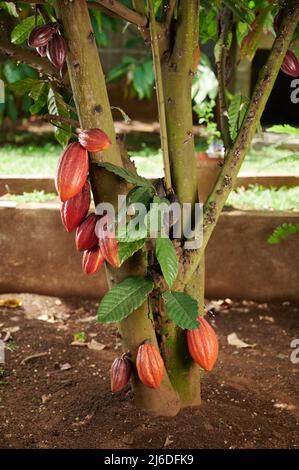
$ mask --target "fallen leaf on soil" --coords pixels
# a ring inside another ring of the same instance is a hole
[[[168,436],[167,436],[163,445],[163,448],[167,447],[173,443],[174,442],[171,438],[174,436],[170,435]]]
[[[253,348],[257,345],[255,344],[249,344],[239,339],[236,333],[235,332],[230,334],[227,337],[228,343],[229,345],[237,347],[238,349],[245,348]]]
[[[4,332],[12,334],[17,332],[21,329],[20,328],[19,326],[15,326],[11,327],[7,327],[3,328],[3,330]]]
[[[88,345],[88,343],[79,341],[72,341],[71,343],[71,347],[72,346],[87,347]]]
[[[276,403],[275,402],[274,407],[282,410],[286,410],[291,411],[296,409],[296,406],[294,405],[289,405],[285,403]]]
[[[20,299],[14,298],[10,298],[12,299],[0,299],[0,306],[2,307],[13,308],[17,308],[22,306],[22,302]]]
[[[45,321],[49,323],[57,323],[57,319],[56,321],[55,318],[53,314],[49,314],[45,313],[47,314],[43,314],[39,316],[38,315],[38,320],[43,321]]]
[[[94,350],[102,351],[102,350],[106,348],[106,345],[98,342],[96,340],[92,339],[87,345],[89,349]]]
[[[269,316],[259,316],[259,319],[262,320],[268,321],[272,323],[276,322],[275,321],[273,317]]]
[[[60,364],[60,366],[59,366],[61,371],[63,371],[71,369],[73,367],[68,363],[64,363],[66,364]]]
[[[48,402],[52,399],[52,395],[51,394],[45,395],[47,394],[43,395],[42,394],[41,401],[42,399],[42,404],[44,404]]]

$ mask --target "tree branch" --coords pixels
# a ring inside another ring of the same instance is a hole
[[[161,141],[163,157],[166,187],[168,190],[172,189],[169,153],[165,107],[163,84],[163,80],[160,59],[159,44],[155,14],[153,0],[148,0],[149,11],[150,17],[150,24],[151,38],[152,50],[155,74],[156,84],[156,88],[158,105],[160,125],[161,129]]]
[[[168,30],[169,29],[173,16],[177,1],[178,0],[169,0],[169,1],[166,14],[165,22],[165,26]]]
[[[28,49],[26,49],[0,38],[0,51],[5,54],[6,54],[16,61],[18,62],[25,63],[30,66],[36,69],[40,72],[44,74],[49,76],[54,77],[58,80],[61,81],[58,70],[46,59],[41,57],[32,51]]]
[[[75,128],[80,128],[80,124],[79,121],[69,118],[67,118],[60,116],[49,114],[45,114],[39,117],[38,118],[38,119],[46,121],[52,123],[52,121],[57,121]]]
[[[103,8],[114,13],[119,17],[130,23],[134,24],[140,28],[146,28],[148,21],[147,17],[127,7],[121,3],[116,0],[95,0],[92,2],[88,2],[88,8]]]
[[[231,18],[231,14],[227,7],[224,5],[221,10],[220,17],[220,29],[221,27],[219,42],[218,41],[219,49],[219,54],[216,62],[218,81],[219,84],[218,101],[220,128],[221,133],[225,148],[226,149],[230,148],[231,142],[229,130],[229,125],[227,113],[228,113],[228,108],[226,94],[226,70],[228,54],[228,40],[231,23],[230,18]]]
[[[275,41],[267,62],[261,71],[259,79],[253,94],[251,102],[244,120],[233,147],[228,151],[224,164],[215,186],[204,207],[204,218],[203,222],[204,233],[202,247],[198,250],[185,252],[184,257],[184,261],[186,268],[183,274],[178,281],[179,285],[184,284],[186,286],[191,279],[201,260],[208,242],[212,234],[228,196],[234,186],[239,170],[245,157],[272,90],[281,66],[299,20],[299,0],[294,0],[287,10],[279,33]]]

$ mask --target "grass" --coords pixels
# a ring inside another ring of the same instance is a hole
[[[28,139],[23,142],[21,141],[16,145],[12,143],[3,145],[0,149],[0,174],[15,175],[38,176],[49,176],[54,175],[57,161],[62,151],[60,146],[51,141],[49,142],[42,141],[40,145],[35,141],[28,143]],[[241,175],[245,173],[253,175],[257,175],[260,173],[266,173],[270,175],[281,174],[299,174],[299,154],[280,148],[276,145],[262,147],[261,149],[251,149],[246,158],[241,170]],[[129,153],[132,157],[140,174],[146,177],[159,177],[163,176],[163,163],[161,151],[152,141],[150,144],[143,142],[134,142],[134,149],[130,148]]]
[[[29,193],[25,192],[21,195],[6,195],[5,197],[5,201],[12,201],[20,204],[23,203],[42,203],[50,201],[57,198],[57,195],[53,193],[45,193],[44,191],[40,191],[34,190],[35,191]]]
[[[265,210],[299,211],[299,187],[289,188],[284,187],[278,188],[267,188],[257,185],[252,185],[246,190],[243,188],[239,188],[232,192],[229,197],[226,206],[228,206],[240,209]]]

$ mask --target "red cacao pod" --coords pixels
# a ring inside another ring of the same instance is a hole
[[[107,216],[102,217],[98,224],[96,228],[96,233],[99,240],[99,246],[101,247],[102,253],[106,261],[114,267],[119,267],[121,264],[119,259],[118,250],[118,242],[115,235],[115,229],[109,221],[108,214]]]
[[[61,208],[61,216],[62,222],[68,232],[72,232],[75,228],[79,226],[85,218],[88,212],[90,204],[91,199],[90,192],[90,186],[88,182],[86,182],[81,191],[77,195],[62,203]]]
[[[80,144],[90,152],[98,152],[106,149],[111,146],[111,142],[109,138],[105,132],[98,128],[88,129],[83,131],[79,133],[78,138]]]
[[[122,390],[128,383],[131,377],[132,367],[131,362],[126,353],[120,357],[116,358],[113,363],[110,370],[111,388],[111,393],[115,393]]]
[[[55,181],[56,189],[60,196],[61,201],[66,201],[80,192],[86,181],[88,173],[88,152],[77,142],[69,145],[62,155],[58,163],[56,172]]]
[[[35,48],[43,46],[47,44],[51,39],[54,33],[57,31],[58,27],[57,23],[50,23],[40,26],[36,26],[31,32],[28,39],[28,45]]]
[[[279,32],[283,17],[283,10],[282,10],[275,16],[274,21],[274,28],[276,35]]]
[[[211,371],[213,368],[218,356],[218,349],[219,351],[218,340],[216,334],[214,330],[206,320],[202,317],[198,318],[200,325],[196,330],[187,330],[187,339],[188,347],[190,354],[194,361],[202,368],[207,371]]]
[[[296,78],[299,77],[299,62],[296,56],[292,51],[288,50],[283,63],[281,67],[281,69],[284,73],[288,75]]]
[[[90,250],[85,251],[83,254],[82,264],[82,268],[85,274],[89,275],[93,275],[97,273],[102,265],[104,261],[104,258],[101,251],[100,247],[96,247]]]
[[[77,227],[75,240],[77,249],[78,251],[82,251],[89,250],[95,247],[98,243],[98,239],[95,232],[95,229],[98,218],[95,214],[91,214]]]
[[[66,43],[64,39],[59,33],[53,35],[52,39],[48,42],[47,47],[47,56],[50,61],[53,65],[59,69],[61,69],[63,66],[65,62],[67,54],[67,48]]]
[[[149,387],[154,389],[159,388],[163,377],[164,367],[164,363],[162,358],[159,352],[154,345],[149,342],[146,342],[139,347],[136,360],[136,366],[139,378],[143,384]]]
[[[47,45],[42,46],[36,48],[36,49],[38,53],[41,57],[46,57],[47,53]]]

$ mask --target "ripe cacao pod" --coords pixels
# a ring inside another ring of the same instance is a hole
[[[42,46],[36,48],[36,49],[38,53],[41,57],[46,57],[47,53],[47,45]]]
[[[299,62],[296,56],[292,51],[288,50],[283,63],[281,67],[281,69],[284,73],[288,75],[296,78],[299,77]]]
[[[187,341],[188,347],[190,354],[194,361],[202,368],[207,371],[211,371],[213,368],[218,356],[218,349],[219,351],[218,340],[216,334],[214,330],[206,320],[202,317],[198,318],[200,325],[196,330],[187,330]]]
[[[66,201],[80,192],[86,181],[88,173],[88,152],[77,142],[69,145],[60,158],[57,167],[55,179],[55,183],[56,189],[60,196],[61,201]]]
[[[111,145],[111,141],[105,132],[98,128],[88,129],[83,131],[79,133],[78,138],[81,145],[86,149],[91,152],[98,152],[107,149]]]
[[[118,250],[118,242],[115,235],[115,229],[111,225],[109,221],[108,214],[107,216],[102,217],[98,224],[96,228],[96,234],[99,240],[99,246],[101,247],[102,253],[106,261],[114,267],[118,268],[121,264],[119,259]]]
[[[153,389],[159,388],[163,377],[164,367],[164,363],[159,351],[158,351],[154,345],[149,342],[146,342],[140,346],[139,345],[136,361],[136,366],[139,378],[144,385]]]
[[[102,265],[104,261],[104,258],[102,254],[101,250],[99,246],[96,247],[90,250],[86,250],[83,254],[82,264],[82,268],[85,274],[89,275],[93,275],[97,273]]]
[[[43,46],[47,44],[51,39],[54,33],[57,31],[58,27],[57,23],[49,23],[41,26],[36,26],[31,32],[28,39],[28,45],[35,48]]]
[[[132,367],[131,362],[126,353],[121,356],[115,359],[112,365],[110,370],[111,388],[111,393],[115,393],[122,390],[128,383],[131,377]]]
[[[95,247],[98,243],[98,239],[95,232],[95,229],[98,218],[95,214],[91,214],[77,227],[75,240],[77,249],[78,251],[82,251],[89,250]]]
[[[61,69],[63,66],[65,62],[67,54],[67,48],[66,43],[64,39],[59,33],[53,35],[52,39],[48,42],[47,47],[47,56],[50,61],[53,65],[59,69]]]
[[[282,10],[275,16],[274,21],[274,28],[276,35],[279,32],[283,17],[283,10]]]
[[[88,182],[86,182],[82,189],[78,194],[66,201],[62,203],[61,208],[61,216],[62,222],[68,232],[72,232],[75,228],[79,226],[85,218],[88,212],[90,204],[91,199],[90,192],[90,186]]]

